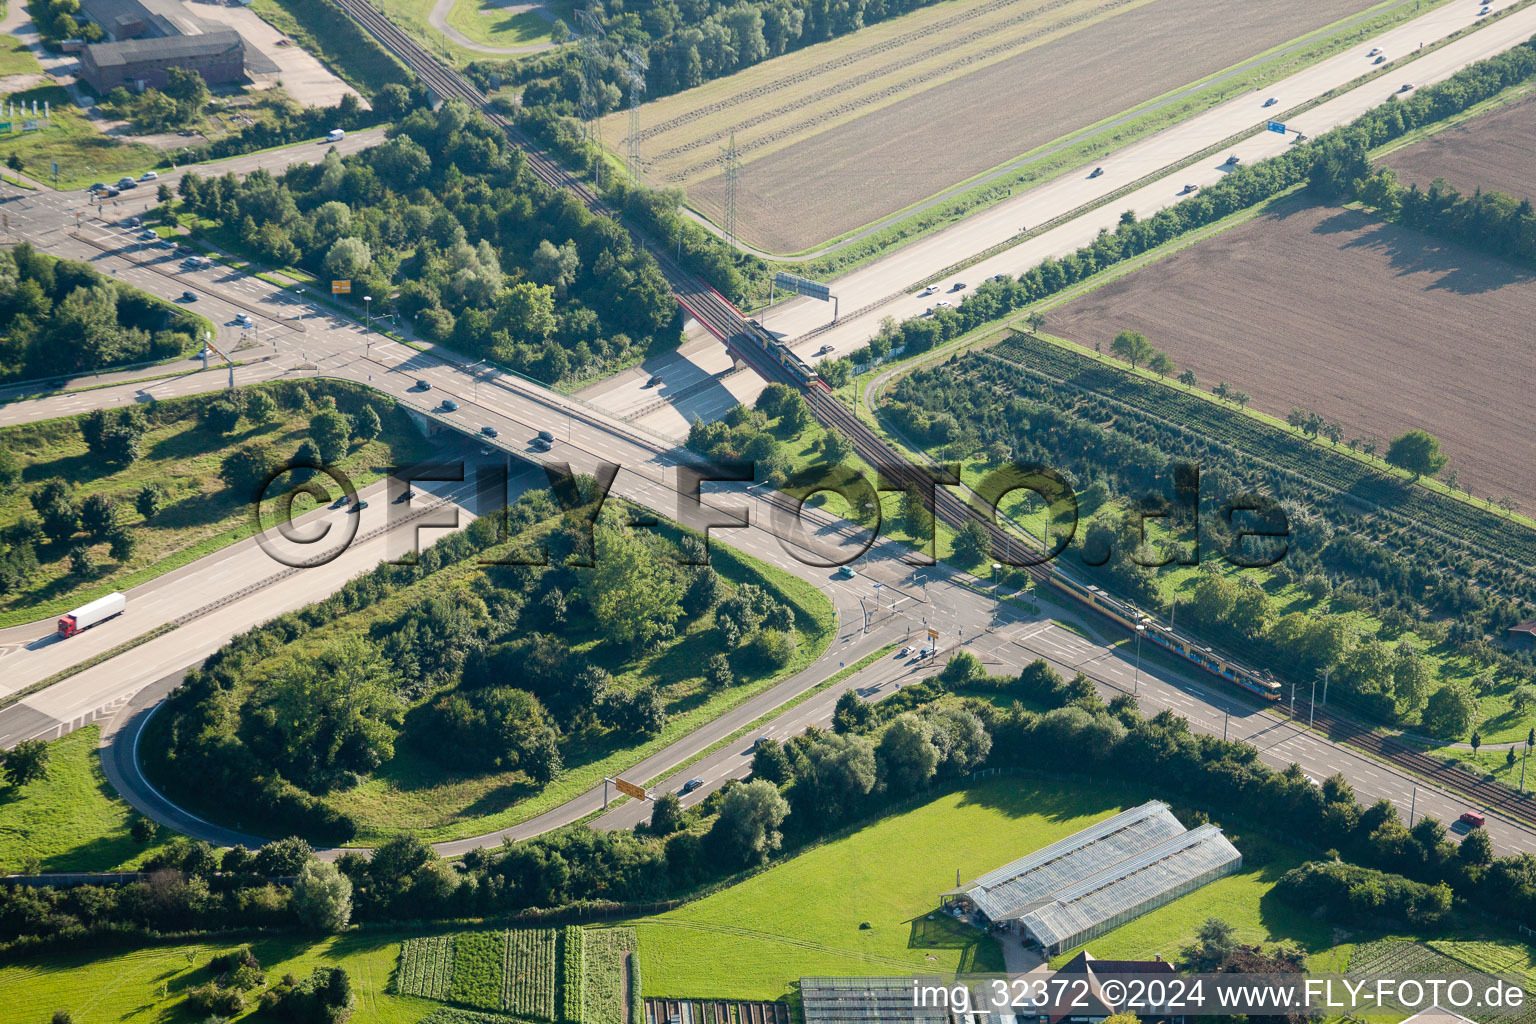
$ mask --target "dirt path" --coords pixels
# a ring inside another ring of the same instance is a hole
[[[447,18],[456,0],[437,0],[428,16],[429,24],[459,46],[482,53],[511,55],[530,53],[552,48],[555,44],[549,41],[510,47],[500,47],[477,42],[448,24]],[[523,6],[553,24],[556,19],[548,9],[541,4],[527,5],[513,3],[502,6]]]

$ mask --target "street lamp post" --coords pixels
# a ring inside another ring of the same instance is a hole
[[[364,295],[365,307],[365,335],[371,335],[371,307],[372,295]],[[369,352],[371,352],[371,336],[367,344]]]
[[[1135,669],[1133,679],[1133,692],[1139,695],[1139,666],[1141,654],[1141,646],[1142,638],[1146,631],[1146,625],[1139,623],[1136,627],[1137,641],[1136,648]]]

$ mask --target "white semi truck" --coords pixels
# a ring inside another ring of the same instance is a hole
[[[58,634],[64,637],[68,637],[117,615],[123,612],[126,606],[126,597],[121,593],[114,592],[77,608],[62,616],[58,621]]]

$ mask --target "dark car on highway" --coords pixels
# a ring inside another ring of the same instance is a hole
[[[681,790],[681,794],[688,794],[699,788],[704,784],[702,778],[694,778],[687,781],[683,786]]]

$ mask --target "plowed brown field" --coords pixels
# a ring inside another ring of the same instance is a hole
[[[1312,409],[1344,426],[1345,437],[1389,438],[1418,426],[1440,437],[1462,487],[1480,496],[1513,497],[1528,509],[1536,494],[1536,345],[1530,326],[1536,306],[1536,274],[1353,211],[1296,203],[1221,234],[1098,289],[1050,314],[1048,332],[1085,344],[1107,343],[1121,329],[1139,330],[1208,388],[1222,379],[1252,395],[1252,407],[1283,417],[1294,405]]]
[[[796,251],[885,216],[1023,153],[1374,5],[1375,0],[951,0],[788,55],[640,108],[641,161],[650,184],[685,188],[694,204],[718,221],[724,187],[719,153],[734,129],[741,162],[737,225],[744,240],[777,252]],[[601,132],[609,145],[622,149],[628,130],[626,112],[605,118]]]
[[[1536,95],[1450,128],[1383,158],[1382,162],[1396,171],[1401,182],[1426,186],[1436,178],[1443,178],[1462,192],[1470,193],[1478,188],[1501,191],[1523,198],[1536,198]]]

